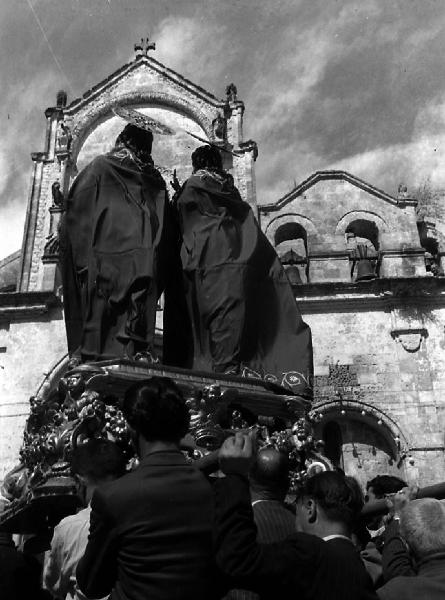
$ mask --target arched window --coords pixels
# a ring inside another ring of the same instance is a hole
[[[364,219],[359,219],[350,223],[346,229],[345,233],[348,246],[353,242],[357,245],[362,244],[375,251],[379,251],[379,232],[375,223]]]
[[[274,237],[274,241],[277,253],[284,266],[290,282],[293,285],[304,283],[308,281],[307,239],[307,231],[298,223],[290,222],[282,225],[277,229]]]
[[[293,222],[289,222],[282,225],[276,230],[274,242],[276,247],[285,242],[301,239],[304,241],[305,248],[307,245],[307,234],[305,229],[298,223]]]
[[[378,276],[379,259],[379,232],[375,222],[364,219],[357,219],[349,224],[345,232],[346,242],[350,257],[351,263],[351,278],[355,278],[355,281],[360,281],[374,279]]]
[[[441,261],[439,251],[439,239],[435,224],[424,220],[417,223],[417,224],[421,246],[425,249],[425,265],[427,273],[436,276],[443,276],[443,270],[441,266]]]

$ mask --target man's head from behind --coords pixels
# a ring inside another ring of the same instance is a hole
[[[250,486],[253,495],[260,499],[267,499],[284,501],[289,485],[289,460],[286,454],[280,452],[272,448],[267,448],[259,451],[249,474]]]
[[[425,498],[411,501],[402,511],[400,518],[400,533],[407,543],[415,559],[420,561],[433,554],[445,552],[445,502],[430,498]]]
[[[214,147],[209,145],[207,145],[198,147],[191,155],[192,161],[193,170],[196,171],[200,169],[204,169],[217,170],[221,171],[223,168],[221,155],[218,149]]]
[[[152,132],[138,127],[130,123],[126,125],[116,140],[116,145],[122,144],[134,152],[137,156],[149,156],[151,155],[153,140],[153,136]]]
[[[335,471],[327,471],[308,478],[301,487],[297,496],[296,526],[297,530],[323,537],[335,534],[350,535],[363,506],[363,502],[359,488],[351,483],[347,477]]]
[[[91,496],[93,489],[97,486],[112,480],[116,479],[124,474],[126,469],[126,460],[124,455],[120,448],[113,442],[105,439],[91,439],[75,448],[72,455],[71,468],[73,472],[87,489],[87,496]]]
[[[132,385],[126,392],[123,405],[123,413],[128,423],[135,433],[148,443],[159,442],[178,444],[188,431],[190,420],[190,415],[181,391],[175,383],[169,378],[156,376]]]

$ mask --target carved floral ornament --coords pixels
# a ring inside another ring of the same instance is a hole
[[[412,353],[416,352],[420,349],[423,339],[427,337],[428,333],[425,328],[414,328],[410,329],[394,329],[391,331],[391,335],[396,341],[401,343],[402,347],[408,352]]]

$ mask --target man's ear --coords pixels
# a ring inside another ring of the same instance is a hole
[[[316,521],[317,517],[317,506],[315,502],[312,498],[308,498],[305,502],[305,506],[307,513],[308,517],[308,521],[309,523],[313,523]]]
[[[134,451],[138,456],[140,455],[139,438],[139,436],[135,429],[134,429],[129,425],[127,424],[130,436],[130,441]]]

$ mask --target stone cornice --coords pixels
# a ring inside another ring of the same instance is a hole
[[[386,248],[378,251],[379,257],[391,256],[394,257],[419,256],[425,256],[425,249],[419,246],[415,247],[409,248]],[[308,260],[323,260],[330,259],[337,260],[335,259],[353,258],[351,255],[351,250],[345,249],[343,250],[331,250],[323,252],[312,252],[307,255]],[[372,258],[376,258],[374,255]]]
[[[124,65],[109,76],[83,94],[83,96],[72,101],[64,110],[64,114],[69,115],[75,114],[81,107],[90,102],[96,97],[102,93],[116,82],[132,71],[145,66],[154,70],[168,78],[177,84],[188,89],[193,93],[216,107],[223,109],[225,106],[225,101],[221,100],[203,88],[195,84],[161,63],[152,57],[142,56]]]
[[[51,116],[56,116],[57,118],[62,117],[63,113],[63,109],[59,107],[48,107],[45,111],[45,117],[48,118],[53,117]]]
[[[242,142],[240,143],[238,149],[237,147],[237,152],[245,153],[248,152],[253,152],[253,158],[255,161],[258,156],[258,147],[256,142],[252,140],[247,140],[249,141]]]
[[[308,189],[320,181],[329,180],[340,180],[347,181],[360,189],[384,200],[393,205],[401,207],[417,205],[417,200],[412,198],[396,198],[392,196],[359,178],[345,171],[339,170],[329,170],[325,171],[317,171],[311,175],[287,194],[272,204],[264,204],[259,206],[259,213],[265,213],[274,212],[280,210],[287,204],[303,193]]]
[[[325,282],[294,285],[293,289],[299,306],[303,314],[308,313],[343,312],[377,310],[389,310],[397,306],[412,307],[421,307],[427,310],[432,308],[445,306],[445,278],[427,277],[415,277],[411,278],[385,278],[359,282]]]
[[[0,320],[14,320],[29,317],[34,317],[48,313],[51,308],[61,306],[60,299],[52,292],[8,292],[6,293],[0,293]]]
[[[43,162],[45,161],[47,157],[47,153],[44,151],[38,151],[34,152],[31,152],[31,157],[32,161],[39,162]]]

